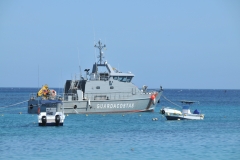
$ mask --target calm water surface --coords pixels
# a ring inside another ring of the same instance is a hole
[[[158,112],[162,106],[170,106],[177,109],[177,107],[167,101],[162,97],[160,102],[154,112],[148,113],[114,114],[92,114],[86,115],[82,114],[76,115],[70,115],[66,117],[63,127],[39,127],[37,123],[37,115],[33,115],[27,114],[27,103],[25,101],[29,99],[29,94],[38,91],[34,88],[0,88],[0,159],[81,159],[180,159],[240,159],[240,90],[172,90],[168,89],[164,90],[164,95],[173,102],[180,105],[179,100],[185,99],[198,101],[201,103],[191,106],[192,111],[196,108],[205,114],[205,119],[198,121],[168,121]],[[152,118],[158,118],[158,121],[152,121]],[[20,104],[9,106],[20,102],[24,102]]]

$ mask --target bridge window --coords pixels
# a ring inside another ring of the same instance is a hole
[[[128,76],[126,81],[129,82],[131,82],[132,78],[132,76]]]
[[[97,86],[96,89],[100,89],[100,86]]]
[[[119,76],[118,80],[122,82],[126,82],[126,76]]]
[[[116,80],[120,81],[121,82],[131,82],[131,81],[133,77],[134,76],[113,76],[113,79]]]

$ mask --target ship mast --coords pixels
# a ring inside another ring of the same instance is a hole
[[[104,65],[105,64],[101,62],[104,61],[102,59],[104,58],[103,54],[102,49],[106,47],[105,43],[103,46],[102,44],[99,39],[98,44],[99,45],[95,44],[94,48],[95,47],[99,49],[99,54],[98,59],[99,57],[98,66]]]

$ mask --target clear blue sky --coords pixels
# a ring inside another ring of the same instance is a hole
[[[131,71],[135,76],[133,83],[138,86],[147,85],[151,88],[157,88],[161,85],[165,88],[208,89],[240,89],[240,0],[201,0],[197,1],[189,0],[172,0],[168,1],[156,0],[141,0],[137,1],[121,0],[104,0],[88,1],[84,0],[74,1],[48,0],[35,1],[29,0],[16,1],[10,0],[1,0],[0,5],[0,87],[37,87],[47,83],[50,87],[63,87],[66,80],[71,78],[75,73],[79,73],[79,63],[83,69],[88,68],[92,69],[92,65],[95,61],[95,54],[94,43],[101,39],[107,46],[105,53],[105,59],[114,67],[119,69],[123,72]]]

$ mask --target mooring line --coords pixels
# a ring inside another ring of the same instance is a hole
[[[174,105],[179,107],[182,108],[182,106],[176,104],[171,101],[164,96],[162,94],[162,97]]]
[[[9,107],[13,106],[27,102],[28,100],[25,101],[16,103],[11,105],[0,107],[0,109]]]
[[[75,109],[73,110],[78,114],[79,114]]]
[[[0,110],[0,113],[2,113],[16,110],[22,109],[24,107],[15,107],[17,108],[6,109],[6,108],[2,110]]]

